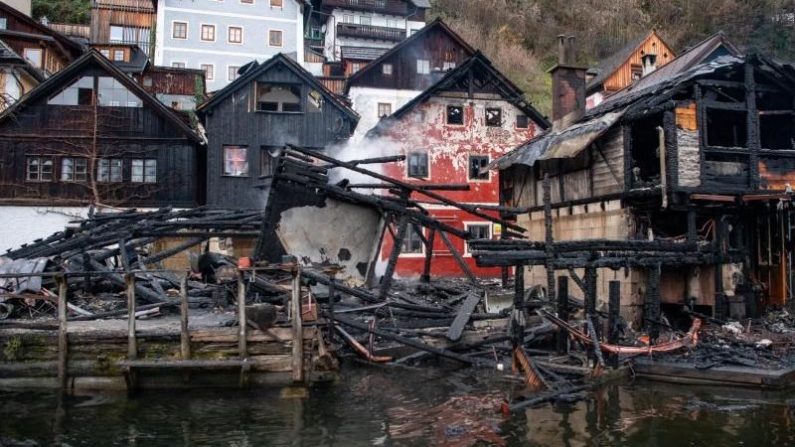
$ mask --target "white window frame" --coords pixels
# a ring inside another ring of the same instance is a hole
[[[377,105],[377,118],[379,119],[383,116],[391,116],[392,114],[393,104],[389,102],[378,102]],[[385,115],[380,115],[380,110],[382,105],[390,106],[389,107],[389,113]]]
[[[227,65],[227,80],[231,82],[232,82],[241,76],[236,72],[241,68],[241,66]],[[231,69],[234,68],[235,70],[235,74],[233,79]]]
[[[140,159],[132,159],[130,163],[130,182],[137,184],[153,184],[157,183],[157,158],[142,158]],[[152,166],[147,166],[148,162],[152,162],[154,166],[154,176],[147,176],[147,168]],[[140,162],[141,168],[140,178],[137,180],[135,176],[136,162]]]
[[[361,15],[359,18],[359,24],[362,25],[368,26],[372,26],[372,16],[366,15]],[[367,22],[368,23],[363,23],[362,20],[366,20]]]
[[[248,154],[249,148],[247,145],[241,145],[224,144],[222,147],[222,160],[221,173],[222,177],[237,178],[246,178],[251,176],[251,167],[249,162],[249,158]],[[238,175],[227,173],[226,168],[227,161],[226,154],[226,148],[241,149],[245,149],[245,160],[244,160],[246,167],[244,174]]]
[[[494,234],[494,227],[493,223],[486,221],[463,221],[464,228],[464,232],[469,231],[469,228],[473,226],[488,226],[488,238],[491,239]],[[472,257],[469,248],[468,241],[464,240],[464,257]]]
[[[172,22],[171,20],[171,38],[175,40],[188,40],[190,30],[190,26],[188,22],[184,21],[177,20],[173,20]],[[184,24],[185,26],[185,37],[175,37],[175,24],[178,24],[176,23]]]
[[[426,59],[422,59],[418,58],[416,61],[416,70],[417,74],[429,75],[431,72],[431,65],[430,60]],[[425,65],[427,65],[427,71],[423,70],[421,72],[421,67],[425,69]]]
[[[385,63],[383,64],[382,65],[382,74],[385,76],[393,76],[394,71],[394,67],[393,64],[389,63]],[[389,67],[388,69],[387,71],[387,67]]]
[[[268,46],[271,47],[278,48],[282,48],[284,45],[284,32],[282,29],[270,28],[269,27],[267,34]],[[273,32],[276,31],[280,33],[281,37],[281,44],[279,45],[272,45],[271,42],[271,32]]]
[[[342,17],[342,23],[350,24],[354,24],[356,19],[355,20],[355,15],[349,14],[343,14]]]
[[[215,24],[205,23],[201,23],[200,26],[200,42],[215,43],[217,40],[217,27]],[[213,39],[211,40],[205,40],[203,37],[203,33],[204,27],[212,27],[213,29]]]
[[[409,180],[422,180],[427,181],[431,179],[432,174],[432,170],[431,155],[429,150],[425,149],[407,150],[405,164],[406,165],[405,172],[405,178]],[[410,159],[411,155],[415,153],[424,153],[427,158],[427,176],[423,177],[418,177],[409,175]]]
[[[228,26],[227,27],[227,42],[228,44],[237,45],[243,45],[245,40],[244,37],[244,27],[242,26],[234,25],[230,25]],[[235,42],[231,41],[231,37],[230,33],[233,28],[236,28],[240,30],[240,40],[239,42]]]
[[[182,69],[187,68],[187,66],[186,62],[182,61],[171,61],[171,68],[175,68]],[[181,64],[181,66],[176,66],[173,64]]]
[[[205,81],[214,81],[215,79],[215,65],[211,63],[200,63],[199,65],[199,69],[203,71],[205,74]],[[203,66],[209,66],[210,68],[210,75],[212,76],[207,76],[207,70],[205,70]]]
[[[111,59],[115,62],[124,62],[125,60],[125,53],[123,49],[113,49],[112,52],[113,58]],[[121,59],[117,59],[116,55],[120,52],[121,54]]]
[[[404,258],[424,258],[426,254],[426,247],[420,238],[421,251],[418,253],[409,253],[403,252],[402,242],[401,245],[401,252],[399,257]],[[412,226],[411,222],[408,223],[406,238],[410,233],[415,237],[417,237]],[[419,226],[420,231],[427,240],[428,234],[423,226]]]
[[[488,163],[492,163],[493,159],[490,154],[478,153],[468,153],[467,156],[467,182],[474,183],[488,183],[492,181],[491,175],[491,171],[487,172],[487,179],[474,179],[470,178],[469,172],[471,161],[472,156],[484,157],[488,157]]]
[[[37,68],[44,68],[44,50],[41,48],[37,48],[29,47],[23,49],[23,59],[29,63]],[[29,59],[27,55],[29,51],[32,52],[39,52],[39,64],[35,65],[33,61]]]

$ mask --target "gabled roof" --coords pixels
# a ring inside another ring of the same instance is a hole
[[[26,60],[19,55],[0,38],[0,65],[10,65],[18,67],[28,73],[39,82],[43,82],[46,78],[43,72],[29,64]]]
[[[314,76],[295,61],[281,52],[270,59],[258,65],[250,64],[251,68],[247,69],[243,74],[222,89],[214,93],[212,97],[197,108],[197,112],[201,113],[205,113],[216,106],[240,88],[244,88],[261,74],[269,70],[278,64],[284,65],[305,82],[317,90],[329,101],[339,108],[351,118],[354,122],[358,122],[359,118],[358,114],[346,104],[334,93],[317,80]]]
[[[431,6],[430,1],[428,0],[410,0],[410,2],[419,8],[430,8]]]
[[[341,46],[341,55],[342,59],[362,60],[371,61],[376,59],[389,50],[386,48],[376,48],[352,46]]]
[[[601,85],[623,65],[630,59],[633,54],[641,48],[644,43],[655,36],[659,39],[664,42],[664,41],[655,30],[632,39],[619,50],[608,57],[600,61],[598,65],[588,70],[588,74],[593,74],[596,76],[588,82],[586,89],[589,93],[594,89]]]
[[[92,65],[98,66],[114,78],[142,100],[144,104],[150,107],[157,113],[183,131],[188,138],[198,143],[203,142],[198,134],[173,111],[147,92],[130,77],[123,72],[110,61],[95,50],[90,49],[82,56],[65,68],[52,76],[22,97],[0,115],[0,122],[17,113],[19,108],[23,108],[28,104],[52,93],[64,87],[85,69]]]
[[[487,57],[478,51],[458,67],[449,71],[437,82],[380,122],[372,131],[377,134],[383,129],[438,93],[453,88],[458,81],[468,79],[468,74],[478,69],[485,71],[486,76],[497,81],[492,84],[507,101],[524,112],[529,117],[533,119],[543,130],[550,127],[549,121],[528,103],[524,99],[524,93],[495,67]]]
[[[4,2],[0,2],[0,11],[11,16],[36,30],[42,35],[50,37],[66,52],[70,53],[73,57],[77,57],[85,51],[84,47],[66,36],[58,32],[22,13]],[[5,30],[4,32],[11,33],[13,31]]]
[[[388,51],[372,62],[368,64],[359,71],[350,76],[347,81],[345,87],[346,94],[354,82],[385,60],[412,44],[424,38],[427,34],[433,30],[440,29],[447,34],[471,55],[477,51],[472,47],[460,36],[447,25],[441,18],[438,18],[393,47]]]
[[[666,64],[660,67],[621,90],[614,93],[606,98],[605,103],[616,100],[631,92],[643,90],[656,84],[667,80],[695,66],[709,61],[711,55],[721,48],[724,48],[726,55],[737,57],[741,56],[740,50],[733,44],[728,39],[723,32],[718,32],[693,46]]]

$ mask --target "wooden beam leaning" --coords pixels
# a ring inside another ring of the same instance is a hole
[[[478,285],[477,279],[467,265],[465,261],[462,256],[454,246],[444,231],[439,231],[440,237],[451,253],[453,254],[454,258],[471,283],[474,285]],[[464,243],[466,244],[466,240]]]
[[[430,276],[433,253],[433,247],[436,233],[436,229],[430,228],[430,233],[425,244],[425,248],[426,250],[424,263],[423,272],[420,279],[424,282],[430,282],[431,277]]]
[[[388,261],[386,269],[381,281],[381,285],[379,291],[379,296],[382,300],[386,297],[390,289],[397,262],[402,249],[402,245],[407,233],[409,223],[408,218],[405,214],[400,216],[399,220],[397,233],[393,235],[393,246]]]

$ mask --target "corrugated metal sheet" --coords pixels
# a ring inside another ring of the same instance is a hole
[[[0,273],[4,274],[9,273],[40,273],[44,271],[49,260],[48,258],[39,258],[10,260],[10,258],[0,257]],[[10,293],[21,293],[27,291],[36,293],[41,289],[42,279],[39,275],[30,277],[16,278],[0,278],[0,290]],[[1,297],[0,302],[5,301]]]

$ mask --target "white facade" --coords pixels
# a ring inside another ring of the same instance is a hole
[[[340,61],[341,47],[345,46],[379,48],[389,49],[398,43],[397,41],[372,38],[362,38],[337,35],[337,25],[343,23],[349,23],[355,25],[367,25],[380,27],[391,28],[402,33],[404,39],[425,26],[425,22],[407,20],[405,16],[395,15],[387,15],[378,13],[357,11],[335,8],[328,17],[325,28],[324,56],[330,61]]]
[[[38,206],[1,206],[0,215],[4,224],[0,226],[0,256],[4,255],[6,251],[19,248],[24,244],[28,244],[37,239],[47,237],[66,228],[70,221],[87,217],[88,213],[88,207],[60,207]]]
[[[156,65],[203,69],[206,73],[207,91],[219,90],[236,78],[236,69],[254,60],[264,62],[279,53],[289,54],[294,53],[298,62],[304,64],[304,1],[297,0],[159,0],[157,7],[156,42],[154,60]]]
[[[364,137],[368,131],[378,124],[380,118],[378,114],[379,104],[390,104],[391,112],[393,113],[419,95],[423,91],[415,90],[400,90],[384,89],[368,87],[352,87],[349,92],[349,97],[352,102],[352,108],[360,115],[360,119],[354,134],[350,140],[355,143],[360,142]]]

